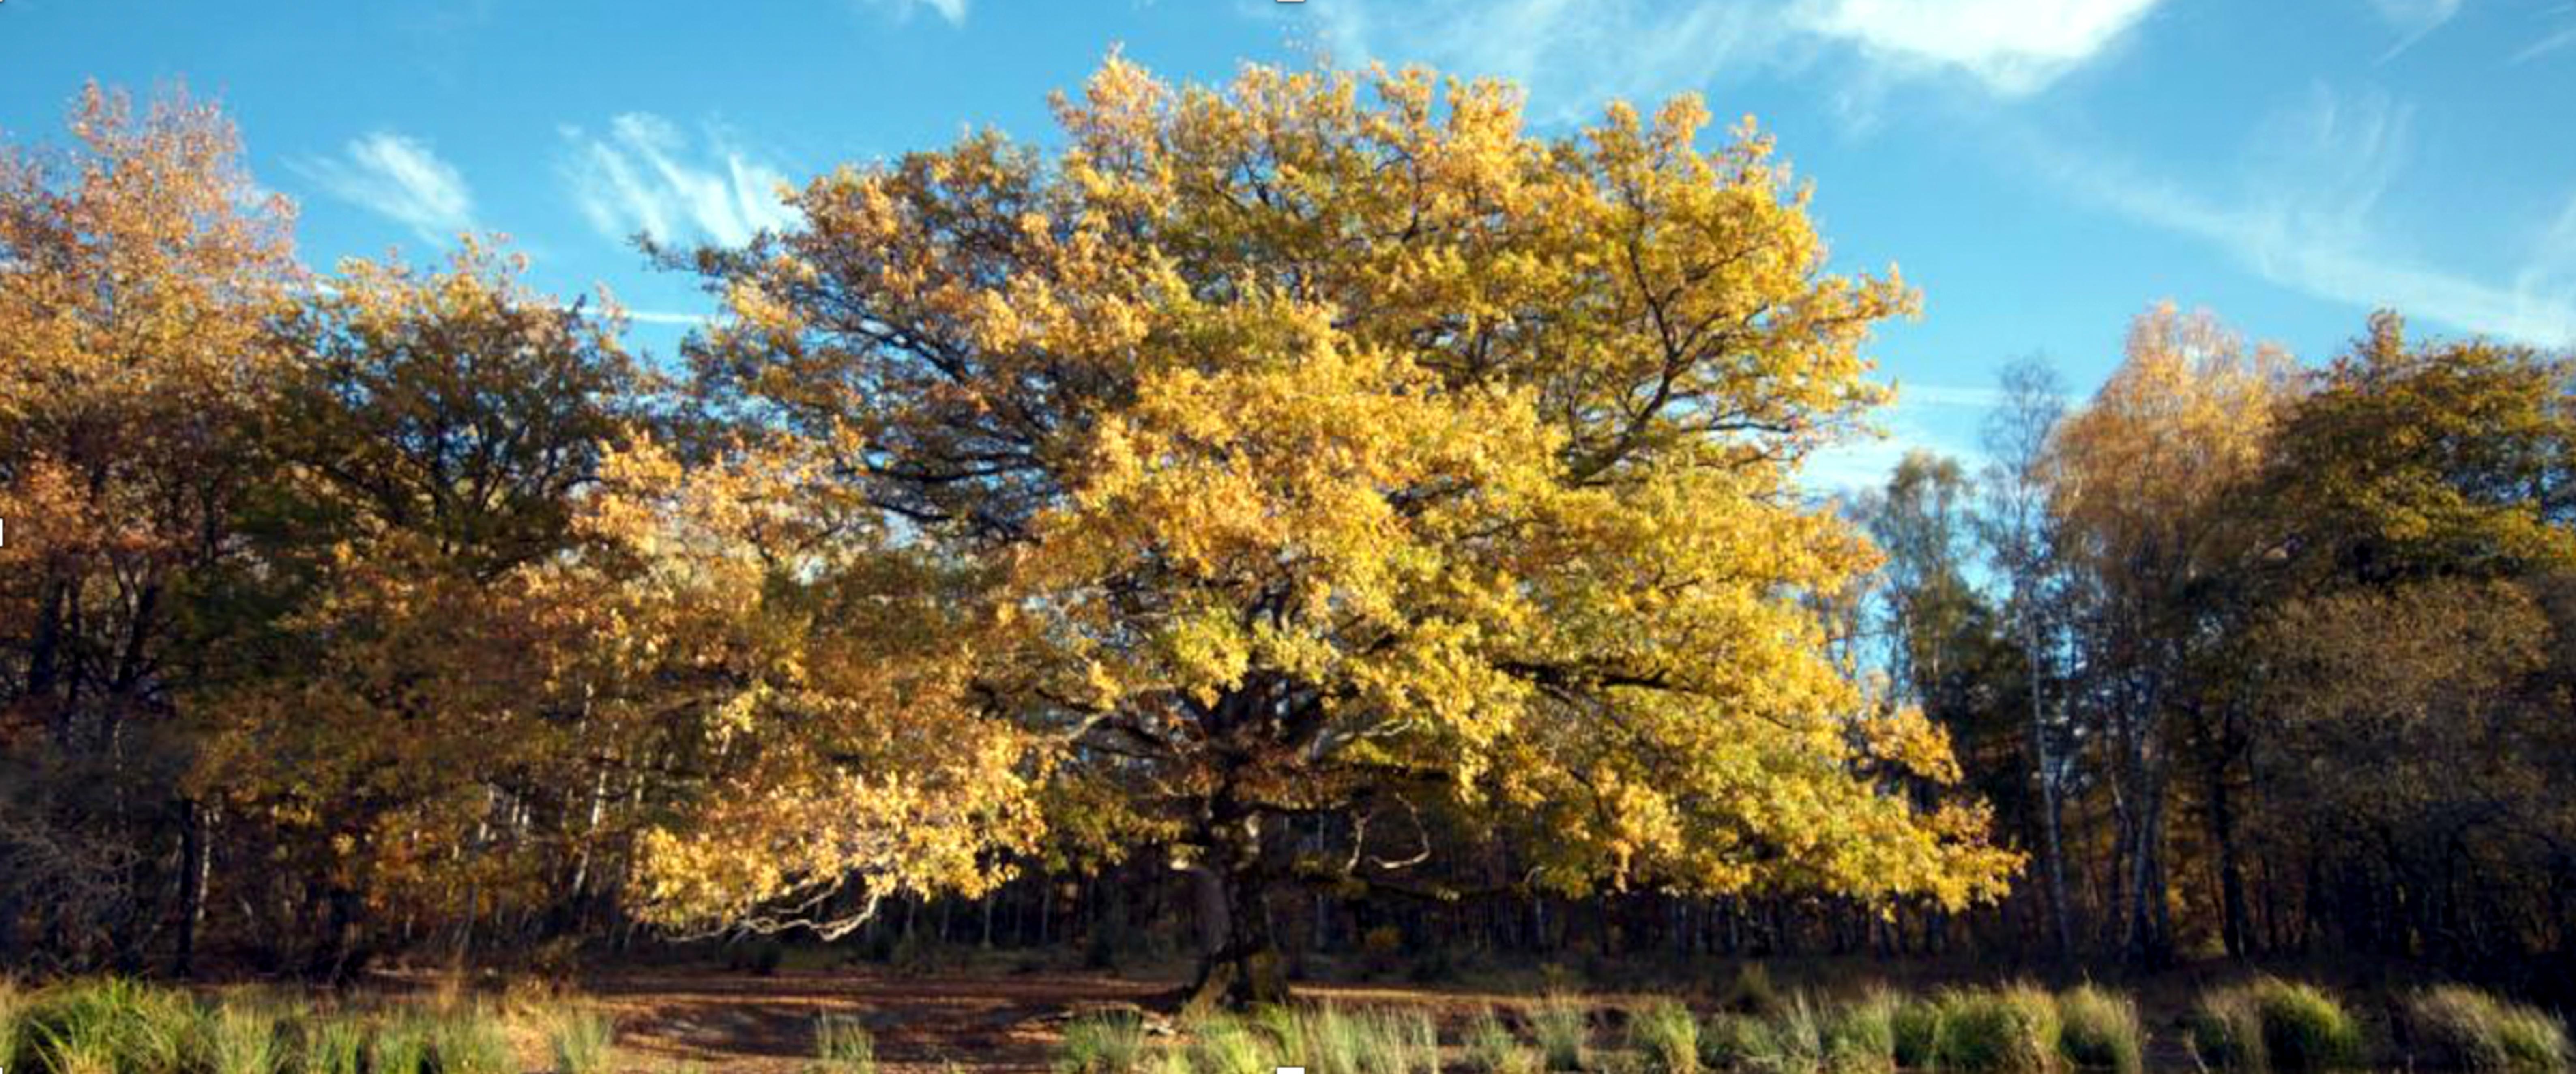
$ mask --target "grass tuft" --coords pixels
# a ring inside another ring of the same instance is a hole
[[[1584,1069],[1590,1050],[1589,1009],[1580,997],[1567,993],[1558,993],[1548,997],[1531,1014],[1531,1029],[1546,1070],[1567,1071]]]
[[[1543,1065],[1538,1051],[1522,1043],[1492,1008],[1487,1008],[1469,1023],[1463,1042],[1469,1069],[1484,1074],[1540,1074]]]
[[[2079,1070],[2139,1074],[2143,1067],[2145,1035],[2135,1003],[2128,997],[2087,983],[2065,991],[2058,996],[2060,1028],[2059,1052],[2069,1065]]]
[[[514,1051],[502,1023],[493,1012],[477,1003],[456,1003],[425,1013],[422,1023],[431,1063],[437,1074],[519,1074]]]
[[[58,1074],[183,1074],[199,1037],[200,1009],[183,994],[119,978],[100,978],[51,988],[37,996],[22,1018],[19,1031],[30,1041],[34,1068]]]
[[[273,1008],[258,1002],[224,1002],[202,1016],[201,1045],[205,1074],[275,1074],[282,1067],[286,1052],[279,1035],[279,1019]]]
[[[1384,1010],[1370,1017],[1368,1034],[1373,1044],[1376,1061],[1368,1067],[1372,1074],[1439,1074],[1440,1057],[1437,1027],[1428,1014],[1419,1010]]]
[[[1858,1001],[1834,1012],[1824,1025],[1824,1061],[1826,1068],[1838,1074],[1886,1074],[1895,1068],[1896,1049],[1894,1019],[1899,1003],[1894,996],[1883,991],[1873,991]]]
[[[1930,1070],[1936,1061],[1942,1006],[1936,1001],[1913,997],[1908,997],[1896,1003],[1890,1014],[1892,1057],[1897,1067],[1908,1070]]]
[[[2245,1072],[2326,1070],[2354,1066],[2363,1059],[2364,1043],[2360,1025],[2329,992],[2312,985],[2265,977],[2245,985],[2204,993],[2189,1020],[2192,1051],[2204,1066]]]
[[[24,1025],[31,997],[13,978],[0,973],[0,1068],[25,1063],[20,1054]]]
[[[2056,1069],[2059,1045],[2059,1023],[2055,1001],[2047,992],[2026,984],[1953,992],[1942,998],[1934,1044],[1934,1066],[1942,1071],[1963,1074],[2039,1074]]]
[[[2200,997],[2186,1022],[2192,1055],[2199,1064],[2210,1069],[2257,1073],[2269,1069],[2264,1053],[2261,1021],[2249,990],[2241,988],[2229,988],[2206,993]]]
[[[1665,999],[1651,1003],[1632,1014],[1627,1029],[1631,1049],[1638,1054],[1649,1074],[1696,1074],[1700,1069],[1699,1024],[1689,1009],[1676,1001]]]
[[[824,1014],[816,1017],[814,1029],[815,1059],[810,1068],[818,1074],[873,1074],[878,1069],[873,1037],[857,1018],[836,1014]]]
[[[300,1022],[300,1074],[364,1074],[369,1037],[368,1024],[358,1019],[343,1015],[316,1015],[307,1017]]]
[[[613,1062],[616,1027],[613,1019],[598,1012],[568,1006],[555,1014],[546,1025],[547,1044],[557,1074],[609,1074]]]
[[[1824,1012],[1804,993],[1793,996],[1781,1004],[1772,1022],[1771,1038],[1777,1050],[1769,1067],[1784,1074],[1809,1074],[1822,1070],[1826,1059],[1826,1036],[1827,1022]]]
[[[1699,1034],[1700,1062],[1705,1069],[1721,1071],[1764,1069],[1778,1056],[1778,1049],[1769,1025],[1758,1017],[1734,1012],[1719,1012],[1711,1016],[1702,1024]]]
[[[376,1024],[368,1047],[369,1074],[419,1074],[430,1069],[431,1053],[431,1035],[427,1018],[416,1012],[406,1012],[387,1017]]]
[[[2570,1054],[2565,1028],[2558,1019],[2536,1008],[2511,1002],[2465,986],[2444,985],[2416,993],[2407,1003],[2407,1026],[2412,1057],[2429,1066],[2485,1072],[2558,1072],[2569,1068]]]
[[[2252,985],[2252,997],[2261,1028],[2264,1054],[2272,1071],[2306,1071],[2342,1068],[2359,1064],[2364,1044],[2359,1024],[2331,994],[2313,985],[2265,978]]]
[[[1068,1024],[1054,1069],[1061,1074],[1137,1074],[1142,1071],[1146,1052],[1146,1035],[1142,1019],[1131,1013],[1112,1013],[1082,1017]]]
[[[1199,1019],[1194,1027],[1187,1054],[1189,1068],[1202,1074],[1270,1074],[1279,1063],[1275,1061],[1274,1042],[1268,1035],[1242,1019],[1226,1014],[1214,1014]]]

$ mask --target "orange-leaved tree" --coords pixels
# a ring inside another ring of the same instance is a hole
[[[195,638],[218,616],[222,580],[246,568],[248,549],[235,513],[259,474],[261,416],[286,355],[270,328],[300,288],[286,204],[251,184],[233,128],[213,109],[176,93],[139,111],[125,97],[90,86],[71,111],[72,146],[0,145],[0,516],[8,527],[0,553],[0,846],[8,847],[6,901],[43,919],[74,961],[134,962],[150,932],[175,916],[182,964],[192,948],[205,846],[199,803],[171,792],[187,758],[179,693],[207,676]]]
[[[1526,881],[1571,893],[1609,884],[1710,892],[1793,889],[1959,905],[1997,893],[2018,858],[1989,844],[1976,806],[1917,807],[1887,775],[1955,776],[1946,741],[1828,661],[1808,596],[1839,590],[1873,555],[1843,520],[1804,501],[1794,479],[1803,457],[1856,427],[1880,397],[1860,351],[1872,326],[1913,301],[1896,279],[1835,275],[1789,172],[1750,125],[1707,149],[1700,103],[1678,98],[1648,118],[1621,104],[1569,137],[1533,135],[1512,86],[1428,74],[1246,68],[1230,86],[1176,88],[1115,57],[1057,111],[1064,146],[1047,152],[993,134],[818,178],[793,196],[799,224],[743,247],[670,255],[701,273],[733,313],[691,348],[699,400],[741,453],[792,460],[811,496],[830,489],[871,554],[907,568],[873,573],[878,604],[936,612],[957,658],[926,694],[934,719],[1018,729],[1019,769],[1085,810],[1083,831],[1163,852],[1197,883],[1206,950],[1198,993],[1261,1000],[1284,990],[1263,898],[1282,883],[1399,887],[1427,849],[1412,819],[1433,806],[1478,823],[1544,826],[1528,852]],[[742,781],[724,823],[664,832],[666,915],[735,914],[811,884],[838,856],[756,859],[819,820],[808,782]],[[1326,853],[1286,837],[1290,817],[1341,817]]]

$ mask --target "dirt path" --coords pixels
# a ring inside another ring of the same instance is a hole
[[[1170,986],[1094,975],[1050,974],[998,977],[903,977],[870,969],[787,971],[766,977],[688,971],[667,973],[622,972],[589,978],[584,986],[623,1026],[621,1051],[640,1060],[638,1074],[658,1074],[692,1062],[711,1072],[798,1072],[812,1052],[814,1021],[824,1013],[839,1013],[859,1019],[877,1037],[879,1054],[890,1074],[943,1071],[950,1062],[969,1071],[1044,1071],[1065,1011],[1091,1005],[1141,1002]]]
[[[812,1052],[814,1021],[827,1012],[858,1018],[874,1035],[887,1074],[942,1074],[952,1065],[969,1072],[1046,1072],[1068,1014],[1089,1009],[1146,1004],[1173,989],[1178,981],[1142,980],[1091,973],[972,974],[914,977],[867,967],[829,970],[785,970],[768,977],[694,969],[663,972],[622,971],[587,977],[582,984],[593,1000],[621,1023],[621,1049],[636,1074],[666,1074],[692,1064],[711,1074],[788,1074],[801,1071]],[[1395,1004],[1433,1009],[1446,1023],[1488,1006],[1527,1003],[1528,996],[1461,990],[1425,990],[1416,986],[1301,985],[1302,997],[1351,1005]]]

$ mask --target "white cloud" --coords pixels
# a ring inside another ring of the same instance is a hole
[[[1884,435],[1864,434],[1812,453],[1799,468],[1798,483],[1812,495],[1853,498],[1862,493],[1882,489],[1895,467],[1911,452],[1924,451],[1969,463],[1972,469],[1980,454],[1971,434],[1958,431],[1975,425],[1926,412],[1931,407],[1991,408],[2001,397],[1996,389],[1953,387],[1901,387],[1896,402],[1873,416]]]
[[[644,310],[623,310],[624,319],[632,323],[665,325],[696,328],[710,324],[717,319],[713,315],[667,311]]]
[[[1651,97],[1700,86],[1721,74],[1803,65],[1828,49],[1849,47],[1870,64],[1873,80],[1956,69],[2001,96],[2026,96],[2099,54],[2142,18],[2160,0],[1711,0],[1686,5],[1629,0],[1333,0],[1284,9],[1279,17],[1310,22],[1338,61],[1429,62],[1456,74],[1508,76],[1529,88],[1534,101],[1559,108],[1589,108],[1609,97]]]
[[[1557,111],[1590,110],[1607,98],[1659,96],[1698,85],[1719,69],[1778,60],[1771,47],[1785,34],[1782,22],[1749,3],[1709,2],[1677,8],[1629,0],[1326,0],[1281,10],[1281,18],[1312,19],[1324,45],[1339,63],[1429,63],[1461,77],[1501,76],[1519,82],[1536,102]]]
[[[2576,26],[2571,26],[2548,35],[2517,52],[2512,58],[2512,63],[2518,65],[2564,49],[2571,45],[2576,45]]]
[[[1856,499],[1860,494],[1882,488],[1898,463],[1911,451],[1932,446],[1914,438],[1891,433],[1885,436],[1871,436],[1819,450],[1805,460],[1798,473],[1798,484],[1811,495]]]
[[[419,140],[391,132],[376,132],[348,142],[340,156],[307,161],[293,167],[334,196],[372,210],[410,228],[422,241],[441,246],[474,227],[472,197],[462,175]]]
[[[2503,282],[2427,262],[2385,232],[2378,209],[2383,194],[2405,161],[2411,110],[2375,94],[2350,99],[2318,87],[2304,104],[2277,114],[2257,131],[2257,146],[2232,191],[2186,184],[2119,161],[2107,154],[2037,144],[2032,151],[2044,170],[2079,196],[2132,218],[2213,244],[2262,277],[2317,297],[2364,307],[2389,306],[2466,330],[2547,346],[2576,342],[2576,201],[2537,234]]]
[[[1912,405],[1990,409],[2001,405],[2005,400],[2005,393],[1999,388],[1907,383],[1900,380],[1896,385],[1899,406]]]
[[[2394,58],[2452,19],[2459,12],[2464,0],[2370,0],[2370,5],[2379,17],[2400,34],[2400,38],[2381,58],[2381,63]]]
[[[952,25],[962,25],[968,13],[969,0],[863,0],[867,5],[890,11],[899,19],[908,20],[918,10],[927,8]]]
[[[723,135],[711,131],[701,151],[669,121],[648,113],[630,113],[613,118],[605,135],[595,137],[575,127],[563,132],[573,151],[564,168],[574,197],[585,218],[604,235],[621,240],[640,232],[660,242],[703,239],[726,245],[741,245],[760,231],[784,228],[795,216],[777,195],[785,180],[781,172],[732,145]]]
[[[2020,96],[2035,92],[2102,52],[2149,12],[2160,0],[1824,0],[1806,5],[1801,22],[1809,32],[1854,43],[1866,53],[1898,65],[1955,68],[1973,76],[1999,95]]]

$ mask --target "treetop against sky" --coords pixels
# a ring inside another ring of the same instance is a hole
[[[1114,49],[1170,79],[1221,82],[1244,60],[1415,61],[1522,82],[1541,129],[1569,130],[1614,96],[1645,102],[1696,89],[1720,117],[1756,114],[1806,181],[1837,272],[1882,272],[1893,262],[1925,296],[1920,320],[1888,325],[1871,352],[1906,390],[1884,421],[1893,436],[1818,459],[1812,476],[1825,486],[1870,484],[1910,445],[1968,453],[2003,361],[2046,353],[2083,389],[2107,372],[2120,350],[2117,326],[2149,300],[2210,307],[2311,361],[2336,351],[2368,308],[2397,306],[2428,328],[2549,345],[2576,340],[2576,144],[2559,135],[2566,101],[2576,100],[2576,8],[2557,0],[2380,0],[2330,5],[2263,5],[2204,0],[1804,0],[1578,4],[1537,0],[1346,0],[1037,4],[982,0],[813,0],[761,5],[406,3],[318,8],[269,2],[174,5],[128,0],[13,0],[0,10],[0,127],[16,138],[47,137],[84,79],[144,88],[181,79],[241,122],[257,182],[299,202],[302,252],[317,264],[400,245],[421,261],[468,229],[507,232],[532,259],[537,285],[567,295],[604,282],[634,308],[641,343],[661,351],[711,306],[687,278],[648,269],[630,237],[731,242],[789,219],[776,191],[845,162],[885,159],[986,125],[1043,145],[1056,138],[1045,96],[1078,81]]]

